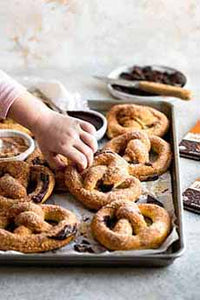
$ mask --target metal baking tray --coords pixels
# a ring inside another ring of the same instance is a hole
[[[97,266],[101,267],[106,266],[153,267],[159,267],[166,266],[170,264],[183,253],[184,249],[183,218],[183,208],[181,194],[179,171],[179,158],[177,134],[174,106],[170,103],[162,101],[148,100],[132,100],[125,103],[131,103],[147,105],[155,108],[166,114],[169,119],[171,124],[167,138],[171,144],[173,154],[173,158],[171,166],[172,186],[173,199],[175,208],[177,229],[180,238],[172,244],[170,253],[155,254],[147,255],[134,255],[124,252],[122,256],[112,256],[112,251],[109,256],[103,256],[100,254],[92,254],[82,253],[81,255],[67,254],[62,253],[56,256],[51,252],[43,254],[24,254],[20,255],[8,252],[0,255],[0,263],[10,265],[17,264],[25,266],[30,265],[34,265],[42,266],[40,265],[61,266]],[[89,108],[105,113],[114,105],[121,102],[118,100],[88,100]]]

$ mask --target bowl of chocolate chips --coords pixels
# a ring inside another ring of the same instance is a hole
[[[114,79],[123,79],[129,81],[146,81],[160,83],[178,87],[183,87],[186,85],[187,79],[185,75],[182,72],[170,67],[159,65],[149,65],[141,66],[135,65],[130,67],[126,66],[119,67],[111,72],[107,77]],[[162,96],[155,93],[151,93],[143,91],[134,87],[128,87],[122,86],[115,84],[107,84],[109,93],[116,98],[124,100],[141,99],[147,98],[150,99],[159,100]]]

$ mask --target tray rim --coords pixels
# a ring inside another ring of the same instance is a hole
[[[34,263],[34,265],[42,264],[65,265],[67,266],[72,265],[89,265],[93,263],[96,265],[101,266],[118,265],[122,266],[126,263],[130,263],[130,266],[134,266],[137,261],[144,260],[144,265],[141,261],[138,266],[145,266],[146,262],[153,266],[157,266],[156,260],[162,261],[158,266],[165,266],[170,264],[184,253],[185,249],[185,242],[183,226],[183,204],[181,200],[181,190],[179,168],[179,160],[178,141],[176,125],[175,111],[175,107],[172,103],[160,100],[157,101],[149,99],[144,99],[138,100],[137,98],[126,101],[126,103],[132,103],[140,105],[160,106],[164,105],[169,107],[171,111],[171,128],[173,135],[173,140],[172,140],[174,152],[174,157],[175,175],[177,180],[176,184],[177,194],[177,201],[179,236],[179,242],[180,246],[178,250],[172,253],[149,254],[140,256],[127,253],[122,256],[118,255],[117,256],[97,254],[67,254],[59,253],[55,255],[51,252],[44,255],[41,253],[25,254],[5,253],[0,255],[0,262],[3,264],[19,264],[28,265]],[[101,106],[105,105],[126,104],[119,100],[109,98],[100,100],[96,99],[87,101],[90,107],[95,110],[94,105],[98,111],[100,105]]]

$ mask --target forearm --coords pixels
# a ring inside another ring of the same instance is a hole
[[[17,122],[24,126],[32,131],[34,131],[35,126],[38,121],[41,117],[43,115],[48,114],[49,110],[49,109],[45,104],[28,92],[26,92],[14,101],[9,109],[8,113],[8,117],[12,118],[13,119]]]

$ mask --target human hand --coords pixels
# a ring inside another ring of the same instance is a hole
[[[32,130],[41,150],[45,156],[49,163],[53,168],[60,168],[64,167],[62,160],[59,155],[60,154],[72,160],[82,170],[92,165],[93,159],[93,155],[97,150],[97,142],[94,136],[96,131],[93,125],[87,122],[64,115],[59,114],[48,109],[44,114],[39,115],[36,122],[34,124]]]

